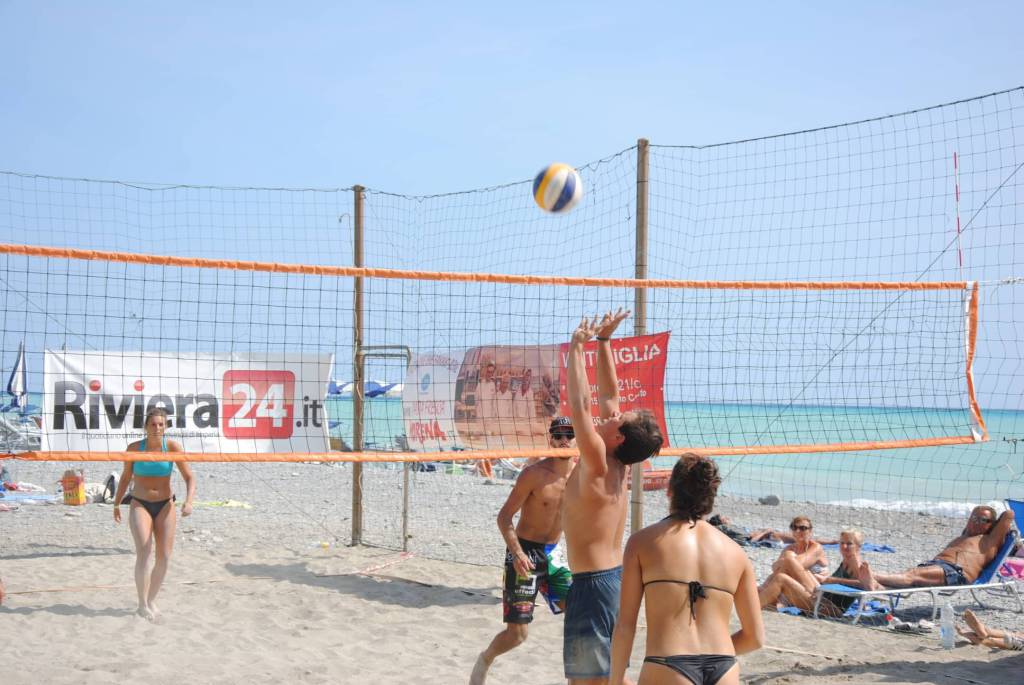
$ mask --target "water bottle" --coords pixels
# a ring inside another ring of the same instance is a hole
[[[952,604],[948,601],[941,607],[940,620],[940,638],[942,647],[947,650],[952,649],[955,643],[955,616]]]

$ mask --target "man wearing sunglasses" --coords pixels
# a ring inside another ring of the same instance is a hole
[[[875,589],[960,585],[973,583],[987,564],[994,559],[1014,521],[1013,511],[1007,510],[997,518],[994,508],[987,506],[979,506],[974,508],[961,535],[955,539],[939,554],[933,559],[901,573],[893,574],[876,574],[869,572],[861,581],[865,588]]]
[[[496,635],[486,650],[479,655],[470,680],[470,685],[482,685],[493,659],[526,641],[538,591],[542,593],[553,613],[562,613],[571,577],[569,570],[562,568],[551,556],[562,534],[560,509],[566,484],[575,465],[575,458],[548,457],[524,468],[497,517],[498,527],[507,545],[503,589],[503,618],[506,628]],[[557,417],[550,423],[548,443],[550,447],[560,449],[575,449],[575,434],[569,417]],[[518,524],[512,523],[516,512],[520,514]]]

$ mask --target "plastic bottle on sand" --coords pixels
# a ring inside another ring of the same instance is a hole
[[[940,638],[943,649],[953,649],[955,642],[955,616],[952,604],[948,601],[941,607],[940,620]]]

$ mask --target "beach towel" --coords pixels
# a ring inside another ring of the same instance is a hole
[[[31,504],[36,503],[47,503],[63,501],[62,495],[53,495],[44,493],[28,492],[13,492],[9,491],[4,493],[0,501],[5,502],[19,502]]]
[[[896,550],[892,547],[888,545],[880,545],[868,542],[865,542],[862,546],[861,551],[866,552],[891,553],[895,553]],[[827,550],[834,550],[838,551],[839,547],[838,543],[830,544],[823,545],[823,548]]]
[[[1016,557],[1010,557],[1001,566],[999,570],[999,575],[1005,578],[1024,580],[1024,558]]]
[[[193,503],[196,506],[233,508],[252,509],[252,505],[246,502],[227,499],[228,500],[210,501],[202,501]]]
[[[861,615],[863,617],[868,617],[882,615],[886,615],[889,609],[887,604],[878,600],[870,600],[865,607]],[[777,612],[796,616],[805,615],[804,611],[794,606],[786,606],[782,607],[778,607]],[[857,600],[843,614],[843,618],[851,618],[857,614]]]

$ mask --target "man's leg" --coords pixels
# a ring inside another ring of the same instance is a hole
[[[868,589],[878,590],[889,588],[900,588],[942,586],[946,584],[946,577],[945,570],[940,566],[933,566],[916,567],[897,574],[876,574],[868,572],[865,578],[861,578],[862,583],[873,581]]]
[[[485,681],[487,672],[496,657],[517,647],[525,641],[528,635],[528,624],[507,623],[503,631],[499,632],[492,640],[489,646],[479,655],[470,679],[470,685],[482,685]]]

